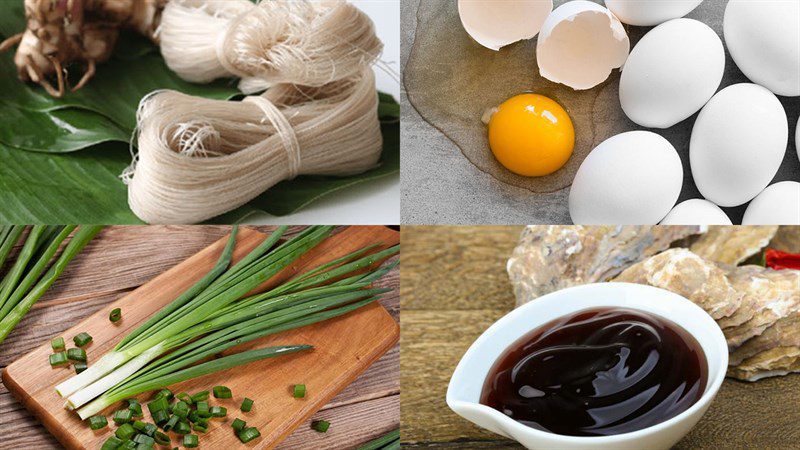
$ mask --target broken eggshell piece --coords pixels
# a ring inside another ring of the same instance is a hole
[[[683,17],[689,13],[702,3],[702,0],[666,0],[659,1],[655,0],[605,0],[606,7],[623,23],[636,26],[652,26],[657,25],[672,19]]]
[[[576,0],[564,4],[555,9],[547,18],[540,31],[536,50],[539,69],[542,76],[554,82],[564,84],[576,90],[591,89],[606,80],[614,69],[622,66],[627,59],[630,49],[630,42],[622,23],[607,9],[597,4],[584,0]]]
[[[458,5],[459,14],[463,27],[472,38],[480,44],[490,49],[497,51],[501,48],[521,40],[530,39],[537,35],[553,7],[552,0],[459,0]]]

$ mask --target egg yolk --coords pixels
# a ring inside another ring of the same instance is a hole
[[[564,166],[571,156],[574,148],[574,127],[566,111],[557,103],[548,97],[536,94],[523,94],[511,98],[499,106],[497,111],[489,120],[489,143],[494,156],[504,167],[517,174],[525,176],[542,176],[550,174]]]

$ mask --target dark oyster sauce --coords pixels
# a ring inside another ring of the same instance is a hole
[[[631,309],[591,309],[558,319],[531,332],[514,343],[495,363],[485,381],[480,402],[497,410],[530,427],[563,435],[578,436],[606,436],[636,431],[665,421],[683,412],[701,398],[707,384],[708,372],[705,354],[696,339],[678,325],[658,316]]]

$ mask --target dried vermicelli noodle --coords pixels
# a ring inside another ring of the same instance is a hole
[[[240,88],[246,92],[254,92],[279,83],[290,83],[308,86],[321,86],[336,80],[356,76],[366,66],[376,61],[383,48],[370,18],[356,7],[344,1],[264,0],[256,5],[247,0],[172,0],[163,11],[159,33],[161,51],[169,67],[185,80],[196,82],[209,82],[217,78],[234,76],[243,79]]]
[[[138,114],[138,156],[124,176],[128,189],[130,207],[137,216],[148,223],[193,223],[203,221],[240,207],[279,182],[301,174],[345,176],[360,173],[378,165],[382,148],[382,136],[377,112],[378,100],[373,71],[366,67],[358,76],[333,82],[319,87],[304,87],[288,84],[274,86],[261,96],[248,97],[242,102],[203,99],[171,91],[156,92],[142,100]]]

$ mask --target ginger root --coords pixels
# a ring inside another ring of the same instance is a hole
[[[58,98],[63,96],[67,87],[66,68],[74,64],[82,64],[86,67],[80,81],[70,90],[75,91],[83,87],[94,76],[96,64],[108,60],[122,28],[131,28],[155,41],[155,36],[161,12],[168,0],[23,0],[27,24],[26,30],[0,43],[0,51],[6,51],[17,45],[14,61],[20,79],[40,84],[51,96]],[[56,87],[50,82],[50,77],[55,77]]]

